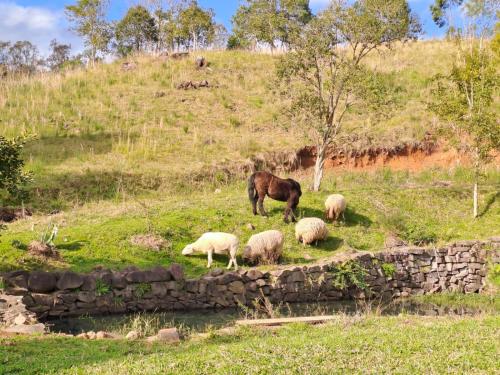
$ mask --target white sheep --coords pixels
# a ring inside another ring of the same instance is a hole
[[[322,220],[318,218],[313,217],[311,218],[303,218],[296,224],[295,229],[295,236],[297,240],[305,245],[315,242],[317,244],[318,241],[326,239],[328,235],[328,229],[326,223]]]
[[[186,246],[182,251],[182,255],[190,255],[194,253],[202,253],[208,255],[208,263],[207,268],[210,268],[213,261],[212,257],[214,253],[217,254],[229,254],[230,260],[227,268],[230,269],[232,264],[238,271],[238,264],[237,266],[236,256],[239,244],[238,238],[233,234],[218,232],[206,232],[195,242]]]
[[[244,249],[243,256],[244,260],[252,264],[256,263],[269,264],[275,264],[280,257],[283,251],[284,237],[283,233],[277,230],[269,230],[251,236]]]
[[[341,215],[345,221],[344,213],[347,205],[346,200],[344,196],[340,194],[333,194],[328,196],[325,202],[325,218],[331,220],[336,221]]]

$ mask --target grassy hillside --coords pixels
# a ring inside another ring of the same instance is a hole
[[[271,218],[252,217],[244,185],[244,164],[247,159],[259,153],[294,150],[312,142],[284,116],[283,103],[273,92],[276,57],[245,52],[206,52],[210,69],[196,70],[192,58],[178,61],[149,57],[134,57],[137,68],[124,72],[121,61],[91,69],[15,80],[0,80],[0,134],[11,137],[23,134],[37,135],[26,147],[27,168],[35,174],[28,205],[36,210],[33,217],[10,225],[0,239],[0,271],[17,268],[68,268],[86,272],[98,264],[118,268],[131,264],[147,267],[157,264],[184,263],[189,274],[196,275],[205,272],[206,257],[182,258],[179,250],[207,230],[229,231],[239,235],[243,244],[253,232],[246,227],[251,222],[258,231],[275,228],[286,233],[285,263],[297,263],[311,261],[348,248],[379,251],[387,234],[394,233],[411,242],[444,242],[458,239],[485,238],[497,234],[500,227],[500,207],[497,200],[500,175],[493,169],[486,173],[481,186],[480,198],[481,218],[471,220],[471,172],[466,169],[434,170],[416,174],[383,170],[375,173],[357,172],[328,173],[321,194],[307,192],[310,179],[308,171],[299,171],[294,175],[303,185],[304,195],[299,206],[300,216],[322,216],[324,198],[328,192],[343,192],[349,204],[346,223],[332,227],[329,239],[317,247],[302,247],[294,241],[293,226],[282,222],[283,204],[266,200]],[[382,117],[369,108],[359,108],[347,115],[346,133],[356,140],[350,147],[390,145],[421,140],[426,130],[433,130],[432,118],[426,110],[427,82],[434,74],[444,71],[451,63],[451,46],[443,41],[415,42],[374,56],[366,63],[387,75],[387,79],[396,87],[397,98]],[[56,243],[63,257],[61,262],[49,262],[27,255],[26,248],[29,242],[37,238],[50,221],[61,228]],[[131,244],[130,237],[143,233],[154,233],[168,241],[167,249],[158,253]],[[207,79],[212,87],[185,91],[176,89],[177,84],[186,80],[198,81]],[[226,258],[216,258],[218,266],[225,266]],[[441,180],[450,181],[444,184],[435,184]]]
[[[207,339],[186,341],[177,346],[155,345],[119,340],[88,340],[50,336],[43,338],[0,338],[0,373],[85,374],[191,374],[214,373],[249,374],[320,374],[355,373],[428,373],[432,374],[451,373],[498,373],[500,369],[497,359],[499,350],[498,331],[500,320],[499,315],[490,315],[470,317],[420,317],[408,315],[394,317],[339,317],[338,321],[314,327],[306,325],[292,325],[276,330],[245,329],[229,336],[211,335]]]
[[[272,92],[275,85],[274,67],[278,57],[244,52],[206,52],[210,69],[198,70],[194,67],[193,58],[177,61],[148,57],[131,58],[137,63],[137,68],[129,71],[122,70],[120,61],[91,69],[24,79],[0,80],[0,134],[11,137],[26,133],[38,136],[25,149],[29,168],[35,172],[35,189],[44,200],[34,199],[33,204],[47,210],[95,199],[108,198],[116,194],[131,193],[146,190],[178,191],[190,184],[203,185],[224,182],[228,177],[224,170],[235,171],[248,158],[258,153],[279,150],[289,151],[313,143],[284,116],[284,103]],[[373,145],[391,145],[422,139],[425,131],[432,128],[432,120],[426,110],[427,80],[451,64],[451,46],[444,42],[433,41],[408,44],[372,56],[368,63],[380,72],[387,73],[387,81],[396,88],[393,104],[385,109],[381,117],[371,108],[356,108],[346,118],[346,128],[354,147]],[[205,79],[214,87],[185,91],[176,89],[177,84],[186,80],[199,81]]]

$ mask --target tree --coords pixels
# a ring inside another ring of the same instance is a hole
[[[35,72],[40,63],[39,57],[39,53],[37,47],[28,41],[18,41],[9,47],[8,62],[9,68],[13,71],[21,73],[31,73]]]
[[[158,41],[158,30],[156,26],[155,21],[147,9],[139,5],[129,9],[125,17],[115,26],[115,36],[117,43],[117,50],[120,55],[125,56],[131,52],[144,51],[148,45],[152,45]]]
[[[105,11],[109,0],[77,0],[76,5],[66,6],[66,14],[69,20],[73,25],[72,30],[82,37],[87,48],[90,61],[93,65],[98,59],[98,54],[107,52],[112,33],[110,25],[105,19]]]
[[[50,44],[51,52],[45,62],[48,67],[53,71],[57,71],[62,69],[64,65],[70,61],[70,57],[71,45],[67,44],[58,43],[56,39],[53,39]]]
[[[11,196],[17,197],[22,195],[23,191],[22,189],[31,179],[30,174],[23,172],[24,163],[21,154],[24,144],[24,140],[20,139],[10,140],[0,136],[0,198],[6,197],[5,193]]]
[[[10,42],[6,42],[0,41],[0,65],[8,65],[9,53]]]
[[[288,45],[293,36],[299,33],[302,27],[310,21],[312,16],[308,0],[248,0],[239,7],[233,18],[234,34],[240,41],[247,40],[252,40],[259,43],[263,43],[268,44],[273,51],[278,43]]]
[[[199,6],[196,0],[193,0],[188,6],[180,11],[178,19],[179,25],[179,31],[178,35],[185,40],[187,47],[191,46],[193,50],[197,50],[199,47],[208,45],[213,41],[215,34],[215,28],[214,13],[212,9],[205,10]]]
[[[355,102],[365,100],[364,84],[369,71],[360,64],[370,52],[398,41],[405,41],[416,38],[420,30],[419,23],[411,13],[407,2],[403,0],[358,0],[351,4],[341,1],[334,2],[327,10],[320,14],[305,27],[302,33],[292,40],[292,50],[281,58],[277,67],[278,77],[285,86],[283,92],[291,101],[290,109],[297,122],[307,128],[315,142],[317,151],[312,189],[318,191],[321,184],[327,149],[337,138],[342,128],[343,117]]]
[[[456,48],[456,55],[450,73],[436,76],[432,87],[433,99],[429,106],[445,125],[445,131],[451,135],[451,141],[470,156],[473,162],[474,172],[473,197],[473,218],[478,217],[478,185],[483,165],[491,158],[491,151],[500,149],[500,125],[497,116],[494,98],[498,98],[498,91],[500,79],[495,59],[498,59],[495,42],[498,34],[493,39],[490,47],[483,40],[489,36],[493,30],[491,21],[495,16],[490,6],[492,2],[481,0],[471,0],[463,4],[466,17],[463,28],[454,28],[453,37]],[[436,23],[442,26],[445,24],[438,19]]]

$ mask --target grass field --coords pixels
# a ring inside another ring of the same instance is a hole
[[[475,220],[471,216],[470,170],[456,169],[450,172],[436,170],[414,174],[384,170],[373,173],[357,173],[327,174],[322,193],[305,191],[298,209],[299,216],[323,216],[324,198],[330,191],[343,192],[349,203],[345,222],[330,225],[330,236],[317,246],[302,246],[294,239],[294,226],[283,222],[283,203],[266,199],[265,204],[270,214],[268,218],[252,215],[245,184],[241,182],[223,186],[219,194],[213,190],[121,200],[119,196],[114,199],[89,203],[51,216],[39,215],[11,224],[0,240],[0,270],[22,268],[70,268],[77,271],[88,271],[98,265],[120,269],[131,264],[146,268],[157,264],[168,265],[175,262],[183,264],[188,275],[199,275],[206,272],[206,256],[183,257],[180,253],[182,248],[206,231],[225,231],[237,234],[242,244],[254,233],[272,228],[282,230],[286,237],[284,263],[299,263],[310,262],[349,248],[364,250],[381,250],[387,234],[394,233],[411,243],[431,241],[438,244],[454,240],[486,238],[499,234],[500,222],[500,206],[497,199],[499,173],[492,171],[484,177],[480,198],[481,216]],[[61,228],[55,243],[63,258],[62,262],[44,262],[28,255],[25,249],[30,241],[36,239],[50,221]],[[168,241],[170,246],[159,252],[132,245],[130,239],[134,234],[155,233]],[[227,258],[218,255],[215,259],[214,267],[226,267]],[[434,182],[443,180],[449,183],[448,187],[436,186]],[[305,186],[309,183],[309,175],[298,177]],[[253,231],[246,226],[251,222],[257,229]]]
[[[0,373],[11,374],[151,374],[204,374],[208,373],[231,374],[303,374],[388,373],[395,374],[424,373],[429,374],[454,373],[494,374],[500,372],[500,366],[497,359],[500,354],[500,315],[482,315],[470,317],[419,317],[408,315],[393,317],[380,317],[368,315],[352,317],[340,316],[337,321],[321,326],[292,325],[274,331],[253,329],[238,330],[235,335],[223,336],[212,334],[206,339],[188,340],[177,346],[147,345],[141,342],[112,341],[108,340],[89,341],[78,339],[57,337],[23,338],[0,337]]]
[[[275,92],[275,66],[278,56],[229,51],[223,52],[205,52],[211,67],[196,71],[192,58],[180,61],[138,56],[136,70],[122,71],[120,61],[91,69],[19,79],[0,80],[0,135],[11,137],[27,134],[37,136],[26,147],[27,168],[34,172],[35,182],[31,205],[46,212],[98,199],[106,199],[119,194],[136,194],[143,191],[180,192],[192,185],[220,184],[229,178],[223,170],[237,171],[242,162],[257,154],[273,151],[291,151],[312,143],[304,129],[297,128],[285,114],[284,103]],[[421,140],[427,130],[434,131],[436,124],[427,110],[428,81],[434,74],[445,71],[452,61],[452,46],[442,40],[414,43],[372,55],[368,63],[378,71],[387,75],[386,80],[396,89],[390,103],[380,114],[372,108],[359,107],[346,115],[346,133],[351,140],[350,148],[399,145],[403,142],[415,142]],[[196,90],[177,90],[175,85],[184,80],[198,81],[206,79],[215,87]]]

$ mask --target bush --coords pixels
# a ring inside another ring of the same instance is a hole
[[[0,137],[0,198],[2,198],[2,191],[3,191],[14,197],[22,197],[24,192],[22,189],[31,179],[30,174],[23,171],[24,161],[21,156],[21,154],[25,141],[24,139],[18,138],[13,140],[9,140],[1,136]]]

